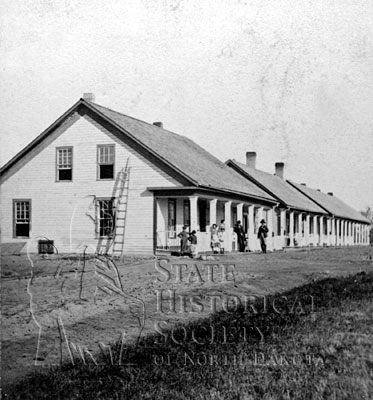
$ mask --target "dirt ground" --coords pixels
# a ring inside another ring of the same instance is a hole
[[[373,270],[373,249],[369,247],[331,248],[277,252],[268,254],[236,254],[217,256],[207,261],[173,257],[127,258],[113,263],[109,260],[71,256],[48,257],[3,254],[1,259],[2,333],[2,379],[4,385],[34,370],[59,363],[63,359],[72,361],[79,356],[90,362],[95,362],[95,354],[101,351],[109,351],[107,345],[121,338],[128,341],[182,321],[204,317],[212,311],[235,306],[237,299],[242,302],[247,296],[273,294],[319,279]],[[71,342],[70,348],[64,345]],[[174,297],[176,302],[168,301]]]

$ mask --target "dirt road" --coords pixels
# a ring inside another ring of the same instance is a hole
[[[266,254],[237,254],[218,256],[213,260],[202,261],[171,257],[167,260],[127,258],[114,265],[103,260],[62,257],[47,260],[35,255],[30,261],[26,256],[3,255],[2,260],[2,382],[7,383],[36,369],[67,359],[82,357],[88,362],[95,362],[95,354],[124,335],[124,340],[134,340],[140,334],[151,334],[161,327],[189,319],[203,317],[212,311],[235,306],[235,302],[251,296],[280,292],[316,279],[373,270],[372,249],[367,247],[319,249]],[[145,318],[142,314],[141,304],[145,304]],[[67,341],[74,344],[69,348],[63,344]]]

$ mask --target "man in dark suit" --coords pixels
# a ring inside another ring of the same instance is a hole
[[[244,252],[245,250],[245,234],[241,221],[237,221],[237,223],[234,229],[234,233],[235,232],[237,236],[238,248],[239,252]]]
[[[260,221],[261,225],[259,228],[257,237],[260,241],[261,248],[263,253],[266,253],[267,251],[266,239],[268,235],[268,231],[269,231],[266,225],[266,221],[263,219]]]

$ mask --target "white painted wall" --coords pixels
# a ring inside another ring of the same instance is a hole
[[[95,236],[94,222],[86,215],[87,211],[94,216],[96,210],[88,208],[94,196],[101,197],[111,197],[115,181],[98,181],[96,165],[97,144],[115,144],[115,174],[124,166],[130,157],[130,185],[124,246],[124,252],[128,254],[140,253],[149,254],[153,253],[153,194],[145,189],[151,186],[176,186],[179,182],[172,178],[87,116],[80,117],[76,114],[69,123],[58,129],[40,146],[25,158],[12,175],[4,174],[4,181],[1,188],[1,242],[20,242],[25,240],[13,238],[13,221],[12,200],[19,198],[32,198],[32,237],[45,236],[54,241],[59,252],[73,252],[80,245],[87,244],[93,252],[96,247],[98,240]],[[56,182],[56,148],[60,146],[73,146],[73,182]]]

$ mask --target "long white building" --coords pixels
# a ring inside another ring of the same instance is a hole
[[[233,228],[240,219],[248,236],[248,250],[256,251],[260,249],[256,234],[260,219],[265,219],[270,229],[269,249],[279,249],[288,246],[367,244],[367,221],[356,214],[347,216],[338,215],[302,191],[277,176],[266,179],[248,179],[249,174],[222,162],[189,139],[164,129],[161,123],[150,124],[114,111],[94,103],[90,93],[75,104],[1,169],[1,243],[25,243],[24,250],[68,253],[82,251],[115,254],[150,254],[178,249],[179,243],[177,236],[184,225],[197,232],[199,252],[210,251],[211,225],[225,219],[227,251],[237,250],[237,242]],[[338,220],[341,224],[328,225],[329,219]],[[333,234],[344,239],[333,239]],[[273,186],[271,180],[275,179],[277,184]],[[286,186],[286,196],[281,192]]]

